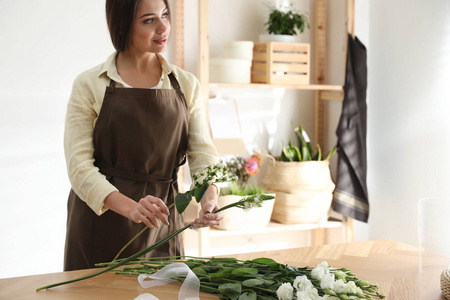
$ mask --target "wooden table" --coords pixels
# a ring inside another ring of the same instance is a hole
[[[333,267],[346,267],[350,269],[360,278],[378,285],[382,294],[386,295],[388,299],[399,299],[403,300],[418,299],[432,300],[437,299],[445,299],[441,294],[439,284],[439,277],[425,276],[417,272],[417,248],[391,240],[378,240],[343,244],[327,245],[278,251],[261,252],[235,255],[238,259],[251,259],[261,257],[269,257],[281,263],[287,263],[298,267],[307,266],[314,266],[325,260]],[[93,272],[92,270],[74,271],[4,279],[0,279],[0,299],[95,299],[106,299],[110,300],[121,299],[133,299],[142,293],[151,293],[161,299],[176,299],[180,283],[174,283],[166,286],[156,287],[147,290],[140,287],[136,277],[106,273],[93,278],[43,291],[35,292],[37,287],[78,277]],[[201,293],[200,299],[219,299],[214,295]]]

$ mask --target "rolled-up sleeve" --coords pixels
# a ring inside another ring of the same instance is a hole
[[[73,190],[98,216],[107,210],[103,205],[104,199],[112,192],[117,190],[113,185],[109,183],[104,175],[100,173],[98,168],[94,166],[94,155],[93,134],[95,122],[98,115],[95,109],[95,99],[89,99],[86,96],[87,86],[79,76],[74,82],[71,95],[68,103],[65,122],[64,143],[64,148],[68,175]]]

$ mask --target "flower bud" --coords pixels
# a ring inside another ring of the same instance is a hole
[[[370,286],[370,283],[366,281],[362,280],[358,280],[357,283],[359,286],[365,287]]]
[[[337,296],[337,295],[333,290],[329,289],[324,289],[324,292],[329,295],[333,296]]]
[[[345,272],[339,270],[335,272],[334,272],[336,279],[344,279],[342,280],[346,279],[347,275]]]

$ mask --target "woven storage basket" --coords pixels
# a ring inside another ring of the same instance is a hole
[[[442,293],[445,297],[445,298],[450,300],[450,266],[448,267],[442,271],[440,278],[440,284],[442,292]]]
[[[275,221],[286,224],[311,223],[317,223],[327,218],[327,214],[332,200],[332,193],[335,186],[331,178],[328,161],[288,162],[273,161],[268,167],[263,183],[266,188],[275,192],[276,196],[272,217]]]
[[[326,220],[328,211],[332,201],[331,191],[326,192],[324,191],[310,191],[299,192],[298,194],[291,194],[280,192],[276,192],[276,196],[274,208],[272,214],[272,219],[275,221],[286,224],[313,223],[318,223],[323,220]]]
[[[279,192],[294,194],[304,191],[305,189],[312,190],[324,190],[334,189],[334,185],[331,179],[329,165],[329,160],[324,161],[291,162],[274,161],[268,164],[266,174],[263,180],[263,184],[267,189]]]
[[[270,221],[274,205],[274,200],[268,200],[264,201],[262,207],[258,207],[247,210],[242,209],[234,207],[224,211],[222,213],[224,217],[220,224],[214,227],[223,230],[227,230],[250,229],[259,228],[267,226]],[[218,205],[222,207],[238,201],[246,196],[228,195],[218,197]]]

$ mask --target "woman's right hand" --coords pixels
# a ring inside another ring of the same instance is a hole
[[[142,222],[150,228],[155,227],[159,228],[160,227],[158,219],[165,225],[169,225],[168,218],[169,210],[162,200],[156,197],[148,195],[145,197],[140,199],[140,200],[131,210],[129,215],[129,219],[137,223],[141,223]]]
[[[169,211],[167,207],[161,199],[149,195],[143,198],[137,203],[132,199],[124,195],[117,191],[113,191],[104,199],[104,206],[129,219],[136,223],[140,223],[142,222],[151,228],[160,226],[158,220],[158,219],[164,224],[169,225],[168,219]]]

